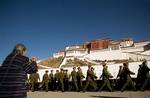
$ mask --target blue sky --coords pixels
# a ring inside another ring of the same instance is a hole
[[[26,45],[28,49],[28,55],[30,58],[33,54],[39,58],[37,59],[42,59],[46,57],[52,56],[53,53],[58,51],[63,50],[66,45],[72,45],[81,44],[88,41],[95,39],[107,38],[116,39],[131,37],[136,41],[143,40],[150,40],[150,0],[0,0],[0,62],[1,64],[5,57],[9,54],[16,43],[22,43]]]

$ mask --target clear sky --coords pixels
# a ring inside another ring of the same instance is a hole
[[[150,40],[150,0],[0,0],[0,62],[1,64],[5,57],[9,54],[16,43],[22,43],[26,45],[28,49],[28,55],[29,57],[33,55],[37,56],[40,60],[46,57],[52,56],[53,53],[58,51],[63,50],[66,45],[74,45],[81,44],[88,41],[95,39],[107,38],[116,39],[131,37],[136,41],[143,40]]]

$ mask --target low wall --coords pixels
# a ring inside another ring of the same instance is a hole
[[[119,70],[119,66],[121,65],[122,67],[122,64],[109,64],[111,65],[106,65],[108,66],[108,70],[111,74],[113,77],[112,79],[115,79],[117,75]],[[132,62],[134,63],[129,63],[129,68],[133,73],[134,71],[135,75],[131,75],[132,78],[136,78],[137,76],[138,69],[140,64],[142,64],[142,62]],[[94,71],[96,75],[98,78],[99,80],[100,75],[101,77],[103,67],[101,66],[103,65],[97,65],[93,66],[95,70]],[[44,75],[45,71],[45,70],[49,70],[49,74],[51,69],[52,70],[53,69],[55,74],[56,70],[59,70],[59,68],[51,68],[49,69],[39,69],[38,72],[40,76],[40,80],[42,80],[42,76]],[[86,66],[81,67],[82,70],[84,75],[86,76],[86,74],[88,67]],[[63,68],[68,70],[68,74],[70,74],[73,69],[71,68],[73,67],[67,67]],[[150,61],[148,61],[148,66],[150,69]]]

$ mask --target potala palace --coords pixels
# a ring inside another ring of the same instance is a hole
[[[114,41],[109,39],[106,39],[94,40],[90,42],[87,42],[82,45],[67,46],[63,52],[54,53],[53,57],[55,57],[56,58],[61,56],[65,58],[64,59],[60,66],[61,66],[65,65],[66,61],[66,60],[71,59],[77,58],[82,60],[86,60],[94,63],[95,60],[102,60],[100,61],[108,60],[106,61],[113,60],[123,60],[136,61],[140,61],[144,59],[149,60],[150,60],[150,41],[147,41],[135,42],[130,38],[126,39],[123,39],[118,41]]]
[[[89,62],[93,64],[94,64],[95,71],[95,75],[100,76],[102,72],[102,67],[100,62],[104,62],[103,61],[107,62],[108,68],[108,69],[110,72],[114,77],[115,78],[118,72],[120,64],[121,65],[123,64],[121,63],[114,63],[117,61],[121,61],[128,60],[129,62],[129,67],[131,70],[132,71],[136,73],[133,77],[136,77],[139,66],[142,62],[144,60],[148,60],[148,65],[150,68],[150,42],[149,40],[145,41],[134,42],[133,39],[129,38],[125,38],[127,39],[116,40],[106,39],[101,39],[93,40],[89,42],[85,42],[84,44],[80,45],[74,45],[65,47],[65,48],[63,51],[59,52],[53,54],[53,58],[56,58],[63,57],[63,59],[59,66],[59,68],[55,68],[47,67],[45,65],[45,68],[50,71],[52,69],[53,69],[55,73],[55,69],[56,70],[62,67],[63,67],[69,71],[70,72],[72,71],[72,67],[69,67],[65,66],[67,62],[67,60],[72,60],[77,59]],[[86,66],[81,66],[82,69],[84,74],[86,75],[87,66],[85,65]],[[40,75],[44,74],[45,69],[40,69],[39,71]],[[43,67],[44,67],[44,65],[39,65]],[[72,66],[74,66],[73,64]]]

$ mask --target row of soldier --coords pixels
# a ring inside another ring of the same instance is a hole
[[[42,82],[41,85],[37,85],[39,84],[38,81],[40,81],[39,75],[38,73],[32,74],[29,77],[29,82],[31,85],[31,90],[34,91],[36,87],[37,88],[43,89],[44,88],[47,92],[50,88],[50,90],[59,90],[59,88],[62,92],[67,91],[73,90],[77,91],[81,91],[85,92],[89,86],[93,88],[95,92],[96,91],[101,91],[106,87],[110,90],[108,91],[113,91],[115,86],[117,85],[121,91],[124,91],[128,85],[129,86],[132,87],[133,90],[140,90],[144,91],[150,79],[149,70],[150,72],[150,70],[147,65],[147,61],[143,61],[143,62],[139,67],[137,76],[136,81],[133,81],[130,75],[132,74],[136,74],[131,71],[130,70],[128,66],[129,65],[128,62],[124,63],[123,64],[123,68],[121,65],[116,79],[110,79],[113,77],[108,70],[108,68],[106,64],[103,64],[103,69],[102,74],[99,79],[96,75],[95,75],[93,67],[89,65],[88,67],[86,79],[84,86],[83,83],[83,79],[85,78],[80,67],[77,68],[79,70],[77,71],[76,71],[76,67],[73,67],[73,70],[69,76],[68,74],[68,70],[63,70],[61,67],[60,72],[57,69],[55,74],[53,74],[53,70],[51,70],[50,74],[48,74],[48,70],[46,70],[44,75],[43,76]],[[99,84],[97,81],[97,80],[102,79],[103,81],[103,82]],[[71,82],[70,80],[71,78]]]

